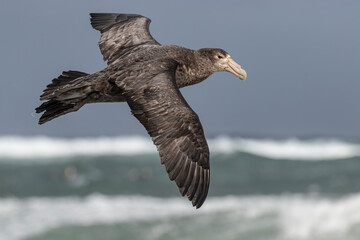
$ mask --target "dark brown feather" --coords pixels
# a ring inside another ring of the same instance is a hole
[[[209,169],[209,151],[200,121],[195,112],[191,109],[182,96],[176,85],[174,77],[177,63],[170,59],[164,59],[138,64],[131,67],[134,74],[124,78],[121,77],[117,83],[124,91],[125,96],[134,116],[142,123],[149,133],[158,149],[161,159],[162,164],[164,164],[171,180],[175,180],[182,194],[187,196],[198,209],[201,206],[207,194],[207,189],[209,185],[208,178],[205,178],[206,173]]]
[[[91,24],[93,28],[101,32],[101,37],[99,43],[99,45],[104,61],[108,61],[108,65],[118,58],[124,51],[128,53],[132,51],[134,46],[149,45],[160,45],[151,35],[149,31],[149,25],[151,20],[140,15],[134,14],[124,14],[102,13],[91,13]]]

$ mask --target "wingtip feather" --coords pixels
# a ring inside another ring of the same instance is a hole
[[[143,17],[140,15],[136,14],[132,14],[112,13],[90,13],[90,22],[93,28],[102,32],[108,29],[116,23],[126,21],[131,18],[138,17]]]

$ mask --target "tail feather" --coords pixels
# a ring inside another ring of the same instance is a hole
[[[73,103],[69,103],[67,104],[60,101],[52,100],[49,101],[44,103],[36,109],[36,113],[40,113],[44,111],[45,111],[42,115],[39,120],[39,124],[42,124],[60,116],[70,112],[76,111],[81,108],[84,104],[82,103],[76,103],[78,104]]]
[[[80,87],[80,88],[85,86],[79,86],[76,82],[72,81],[90,74],[77,71],[64,71],[60,76],[52,80],[52,84],[51,82],[43,92],[44,93],[40,96],[40,100],[49,100],[43,103],[38,107],[36,109],[36,113],[44,112],[39,120],[39,124],[42,124],[60,116],[70,112],[76,111],[82,107],[85,104],[84,99],[84,94],[77,90]]]
[[[42,92],[44,93],[40,96],[40,100],[46,100],[50,99],[57,94],[66,91],[67,84],[72,80],[89,75],[89,74],[83,72],[77,71],[63,71],[61,75],[58,77],[53,79],[51,84],[47,85],[47,88]]]

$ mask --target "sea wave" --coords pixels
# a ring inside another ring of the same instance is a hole
[[[356,157],[360,156],[360,143],[353,143],[342,140],[330,138],[319,138],[306,140],[302,140],[295,138],[291,138],[282,140],[266,139],[255,139],[231,138],[226,136],[216,138],[212,141],[209,141],[213,151],[222,153],[243,152],[274,159],[303,160],[332,160]]]
[[[125,155],[152,154],[156,154],[156,148],[148,137],[140,136],[99,137],[89,138],[75,138],[71,139],[42,136],[27,137],[15,136],[2,136],[0,139],[0,159],[9,158],[27,159],[32,158],[43,158],[66,157],[77,155]],[[301,140],[294,138],[281,140],[267,139],[254,139],[224,136],[220,136],[208,140],[211,152],[214,154],[230,154],[240,152],[252,154],[268,158],[277,159],[314,160],[328,160],[350,158],[360,156],[360,144],[337,139],[320,139]]]
[[[159,198],[140,196],[108,196],[96,194],[84,198],[72,197],[47,198],[35,197],[26,199],[8,198],[0,199],[0,239],[16,240],[42,233],[46,231],[67,225],[78,226],[88,226],[96,224],[104,224],[108,225],[127,222],[144,222],[165,221],[168,225],[172,223],[167,220],[186,218],[184,227],[202,228],[198,217],[202,217],[202,221],[206,220],[206,231],[212,231],[211,224],[218,224],[214,229],[219,232],[221,227],[228,227],[224,231],[233,231],[231,238],[222,235],[223,239],[231,239],[235,235],[250,229],[262,232],[266,229],[276,232],[276,239],[291,239],[296,240],[313,239],[325,239],[329,236],[333,239],[357,239],[352,237],[360,232],[353,231],[360,228],[360,194],[352,195],[337,199],[304,195],[258,196],[238,197],[232,196],[217,198],[209,198],[201,209],[197,210],[190,207],[186,199],[174,198]]]

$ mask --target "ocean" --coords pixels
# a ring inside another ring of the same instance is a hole
[[[208,140],[211,156],[211,181],[208,197],[201,209],[195,209],[188,200],[180,195],[175,183],[170,181],[153,144],[147,136],[94,137],[84,138],[58,138],[42,136],[0,136],[0,240],[54,240],[72,239],[76,240],[155,239],[197,239],[292,240],[360,240],[360,141],[353,141],[336,138],[282,139],[217,136]]]

